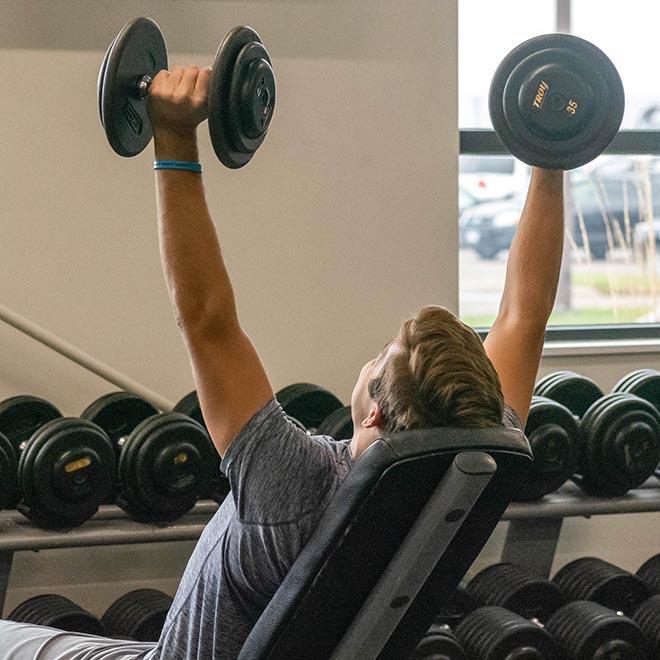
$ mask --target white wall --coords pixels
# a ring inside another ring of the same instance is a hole
[[[172,51],[170,63],[209,63],[220,40],[231,27],[244,22],[257,28],[272,55],[278,83],[278,105],[268,139],[249,167],[237,172],[226,171],[212,156],[206,130],[200,135],[207,193],[233,279],[243,323],[260,351],[276,388],[301,379],[323,384],[347,399],[359,369],[421,304],[432,302],[457,308],[457,216],[456,1],[401,3],[394,0],[225,2],[184,1],[116,2],[1,0],[0,67],[12,82],[2,95],[0,130],[3,235],[0,244],[0,301],[173,401],[193,387],[188,361],[173,318],[162,279],[157,248],[151,152],[127,161],[111,153],[99,124],[95,87],[98,66],[109,42],[128,19],[145,14],[160,22]],[[63,592],[99,613],[116,596],[147,581],[173,591],[193,544],[174,544],[17,554],[5,613],[36,590]],[[29,392],[52,400],[67,414],[77,414],[94,398],[114,388],[11,329],[0,324],[0,397]]]

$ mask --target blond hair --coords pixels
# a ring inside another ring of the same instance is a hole
[[[426,306],[421,309],[416,318],[407,320],[402,325],[398,339],[401,349],[389,359],[380,375],[369,383],[369,394],[379,405],[384,422],[382,426],[387,433],[399,430],[447,426],[460,427],[491,427],[501,425],[504,405],[499,378],[485,351],[479,335],[447,309],[435,306]]]

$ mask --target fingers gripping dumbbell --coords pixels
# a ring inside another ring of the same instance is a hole
[[[225,166],[235,169],[246,165],[265,139],[273,115],[276,93],[275,79],[269,55],[257,33],[249,27],[238,27],[230,31],[219,46],[213,63],[208,100],[208,119],[210,136],[216,155]],[[149,143],[153,134],[147,106],[147,100],[152,82],[157,73],[168,66],[166,45],[161,30],[155,22],[146,18],[137,18],[125,25],[110,45],[102,62],[98,77],[97,92],[100,117],[108,140],[114,151],[120,155],[129,157],[139,154]]]

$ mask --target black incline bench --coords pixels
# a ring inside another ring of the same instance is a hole
[[[241,651],[239,660],[404,660],[410,656],[438,612],[484,546],[533,460],[529,445],[522,431],[503,428],[485,429],[459,429],[441,428],[398,433],[378,440],[356,462],[336,492],[305,547],[252,630]]]

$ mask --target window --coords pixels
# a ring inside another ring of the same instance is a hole
[[[570,31],[595,43],[607,53],[620,71],[626,93],[626,111],[621,129],[636,129],[620,132],[610,149],[596,160],[566,175],[566,235],[564,259],[555,309],[549,326],[572,326],[578,336],[603,336],[603,324],[622,335],[625,325],[627,336],[658,336],[660,317],[660,129],[660,110],[660,86],[648,84],[653,62],[660,57],[660,44],[652,33],[660,18],[660,6],[641,0],[629,0],[624,13],[616,0],[500,0],[495,4],[474,0],[459,0],[459,118],[461,129],[461,155],[459,163],[460,316],[473,326],[487,328],[495,318],[504,282],[507,255],[523,206],[531,169],[507,154],[493,135],[488,114],[488,88],[495,69],[507,52],[527,38],[548,32]],[[557,331],[557,336],[566,336],[566,330]]]

